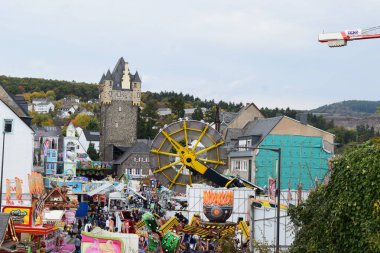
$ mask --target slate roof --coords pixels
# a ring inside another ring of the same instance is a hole
[[[108,70],[105,76],[104,73],[99,82],[100,84],[106,80],[112,80],[113,82],[113,89],[120,90],[122,89],[122,81],[124,73],[124,72],[128,72],[131,82],[141,82],[141,79],[137,71],[134,75],[129,73],[129,69],[127,70],[125,69],[125,65],[126,63],[123,57],[121,57],[116,64],[112,72],[112,74],[110,70]]]
[[[120,164],[127,160],[130,155],[134,153],[142,153],[149,154],[150,150],[151,142],[152,142],[151,140],[143,139],[138,139],[137,142],[127,149],[125,153],[118,159],[115,162],[114,160],[114,164]]]
[[[227,127],[229,123],[233,121],[239,114],[238,112],[220,112],[219,116],[220,122],[220,131],[221,131]]]
[[[0,100],[18,116],[30,129],[31,123],[31,118],[28,113],[28,105],[22,96],[15,96],[8,92],[7,89],[0,84]]]
[[[280,121],[284,117],[282,116],[278,117],[258,119],[253,121],[249,121],[242,129],[232,128],[227,130],[226,141],[235,142],[236,144],[237,139],[241,139],[245,137],[252,137],[253,141],[252,146],[255,147],[263,141],[266,137],[272,130]]]
[[[98,132],[86,130],[83,130],[83,132],[85,136],[87,141],[95,141],[99,142],[100,140],[100,133]]]
[[[140,82],[141,84],[141,79],[137,71],[136,72],[134,76],[133,75],[132,81],[136,82]]]
[[[38,127],[34,125],[33,124],[32,128],[35,132],[35,140],[39,140],[39,137],[52,137],[61,136],[61,128],[57,126],[50,126]]]

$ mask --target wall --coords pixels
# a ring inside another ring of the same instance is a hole
[[[257,108],[254,104],[250,104],[244,108],[243,108],[238,116],[231,122],[230,123],[226,129],[225,127],[222,132],[224,139],[228,128],[243,128],[248,122],[253,120],[256,118],[264,118],[260,111]]]
[[[318,178],[319,183],[323,182],[324,177],[328,171],[328,160],[333,154],[326,151],[323,147],[323,141],[322,137],[312,136],[282,135],[276,135],[272,134],[267,136],[260,146],[262,148],[274,148],[281,147],[282,154],[281,169],[281,189],[288,189],[288,183],[291,189],[298,189],[298,182],[301,182],[305,191],[315,187],[315,178]],[[256,174],[255,182],[260,186],[268,186],[268,177],[276,178],[276,164],[278,159],[278,155],[276,152],[265,150],[258,150],[256,153],[256,160],[255,164]]]
[[[332,144],[334,143],[334,135],[325,131],[319,129],[311,126],[312,125],[306,125],[288,117],[283,117],[283,118],[274,128],[271,132],[271,134],[280,135],[291,135],[312,136],[316,136],[321,137],[326,141]],[[333,145],[330,146],[333,147],[328,150],[334,153],[333,146]]]
[[[149,161],[149,153],[145,154],[141,153],[133,153],[121,164],[118,167],[117,172],[118,176],[121,176],[124,172],[125,174],[126,169],[141,169],[141,175],[145,176],[149,175],[150,166]]]
[[[100,151],[103,152],[103,147],[107,148],[111,144],[117,146],[129,146],[133,143],[137,141],[137,111],[138,107],[132,105],[132,102],[128,101],[121,101],[117,100],[108,105],[101,105],[101,134]],[[107,151],[102,157],[104,161],[108,161],[113,160],[112,154],[112,150]]]
[[[13,123],[12,132],[5,135],[4,164],[3,177],[4,179],[2,187],[3,192],[5,192],[5,179],[13,179],[16,177],[22,179],[23,183],[22,182],[23,193],[29,197],[28,179],[27,175],[31,173],[33,166],[34,138],[34,131],[26,125],[20,118],[1,101],[0,102],[0,152],[0,166],[1,166],[3,138],[4,119],[12,119]],[[5,200],[4,196],[3,200]]]

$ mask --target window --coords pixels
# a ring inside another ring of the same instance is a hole
[[[249,160],[232,160],[232,170],[247,171],[249,166],[248,161]]]
[[[11,119],[4,119],[4,130],[2,130],[6,133],[11,133],[12,131],[13,123],[12,125],[13,120]]]
[[[247,147],[251,147],[252,140],[247,140],[246,145]]]
[[[120,105],[118,111],[121,112],[122,110],[121,106]]]
[[[137,93],[137,98],[140,98],[140,93]]]
[[[115,125],[116,128],[118,128],[118,122],[116,122]]]
[[[121,93],[119,92],[117,92],[117,96],[120,97],[121,95]]]

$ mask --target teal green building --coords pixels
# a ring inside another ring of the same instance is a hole
[[[315,187],[317,183],[322,183],[329,170],[329,160],[334,154],[334,135],[301,122],[285,116],[271,118],[263,119],[258,119],[249,122],[241,129],[232,128],[227,130],[226,137],[226,142],[229,143],[230,150],[229,155],[229,173],[240,176],[262,187],[268,186],[268,180],[277,178],[278,161],[279,153],[264,149],[274,149],[281,148],[281,189],[297,189],[301,183],[303,190],[309,190]]]

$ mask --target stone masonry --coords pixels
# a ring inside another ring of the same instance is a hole
[[[99,84],[100,100],[100,157],[102,161],[112,161],[117,157],[113,157],[117,148],[122,149],[132,146],[137,140],[137,120],[138,106],[140,106],[141,88],[141,80],[137,71],[134,75],[130,74],[128,65],[123,58],[120,58],[115,67],[112,73],[108,70],[107,74],[102,76]]]

